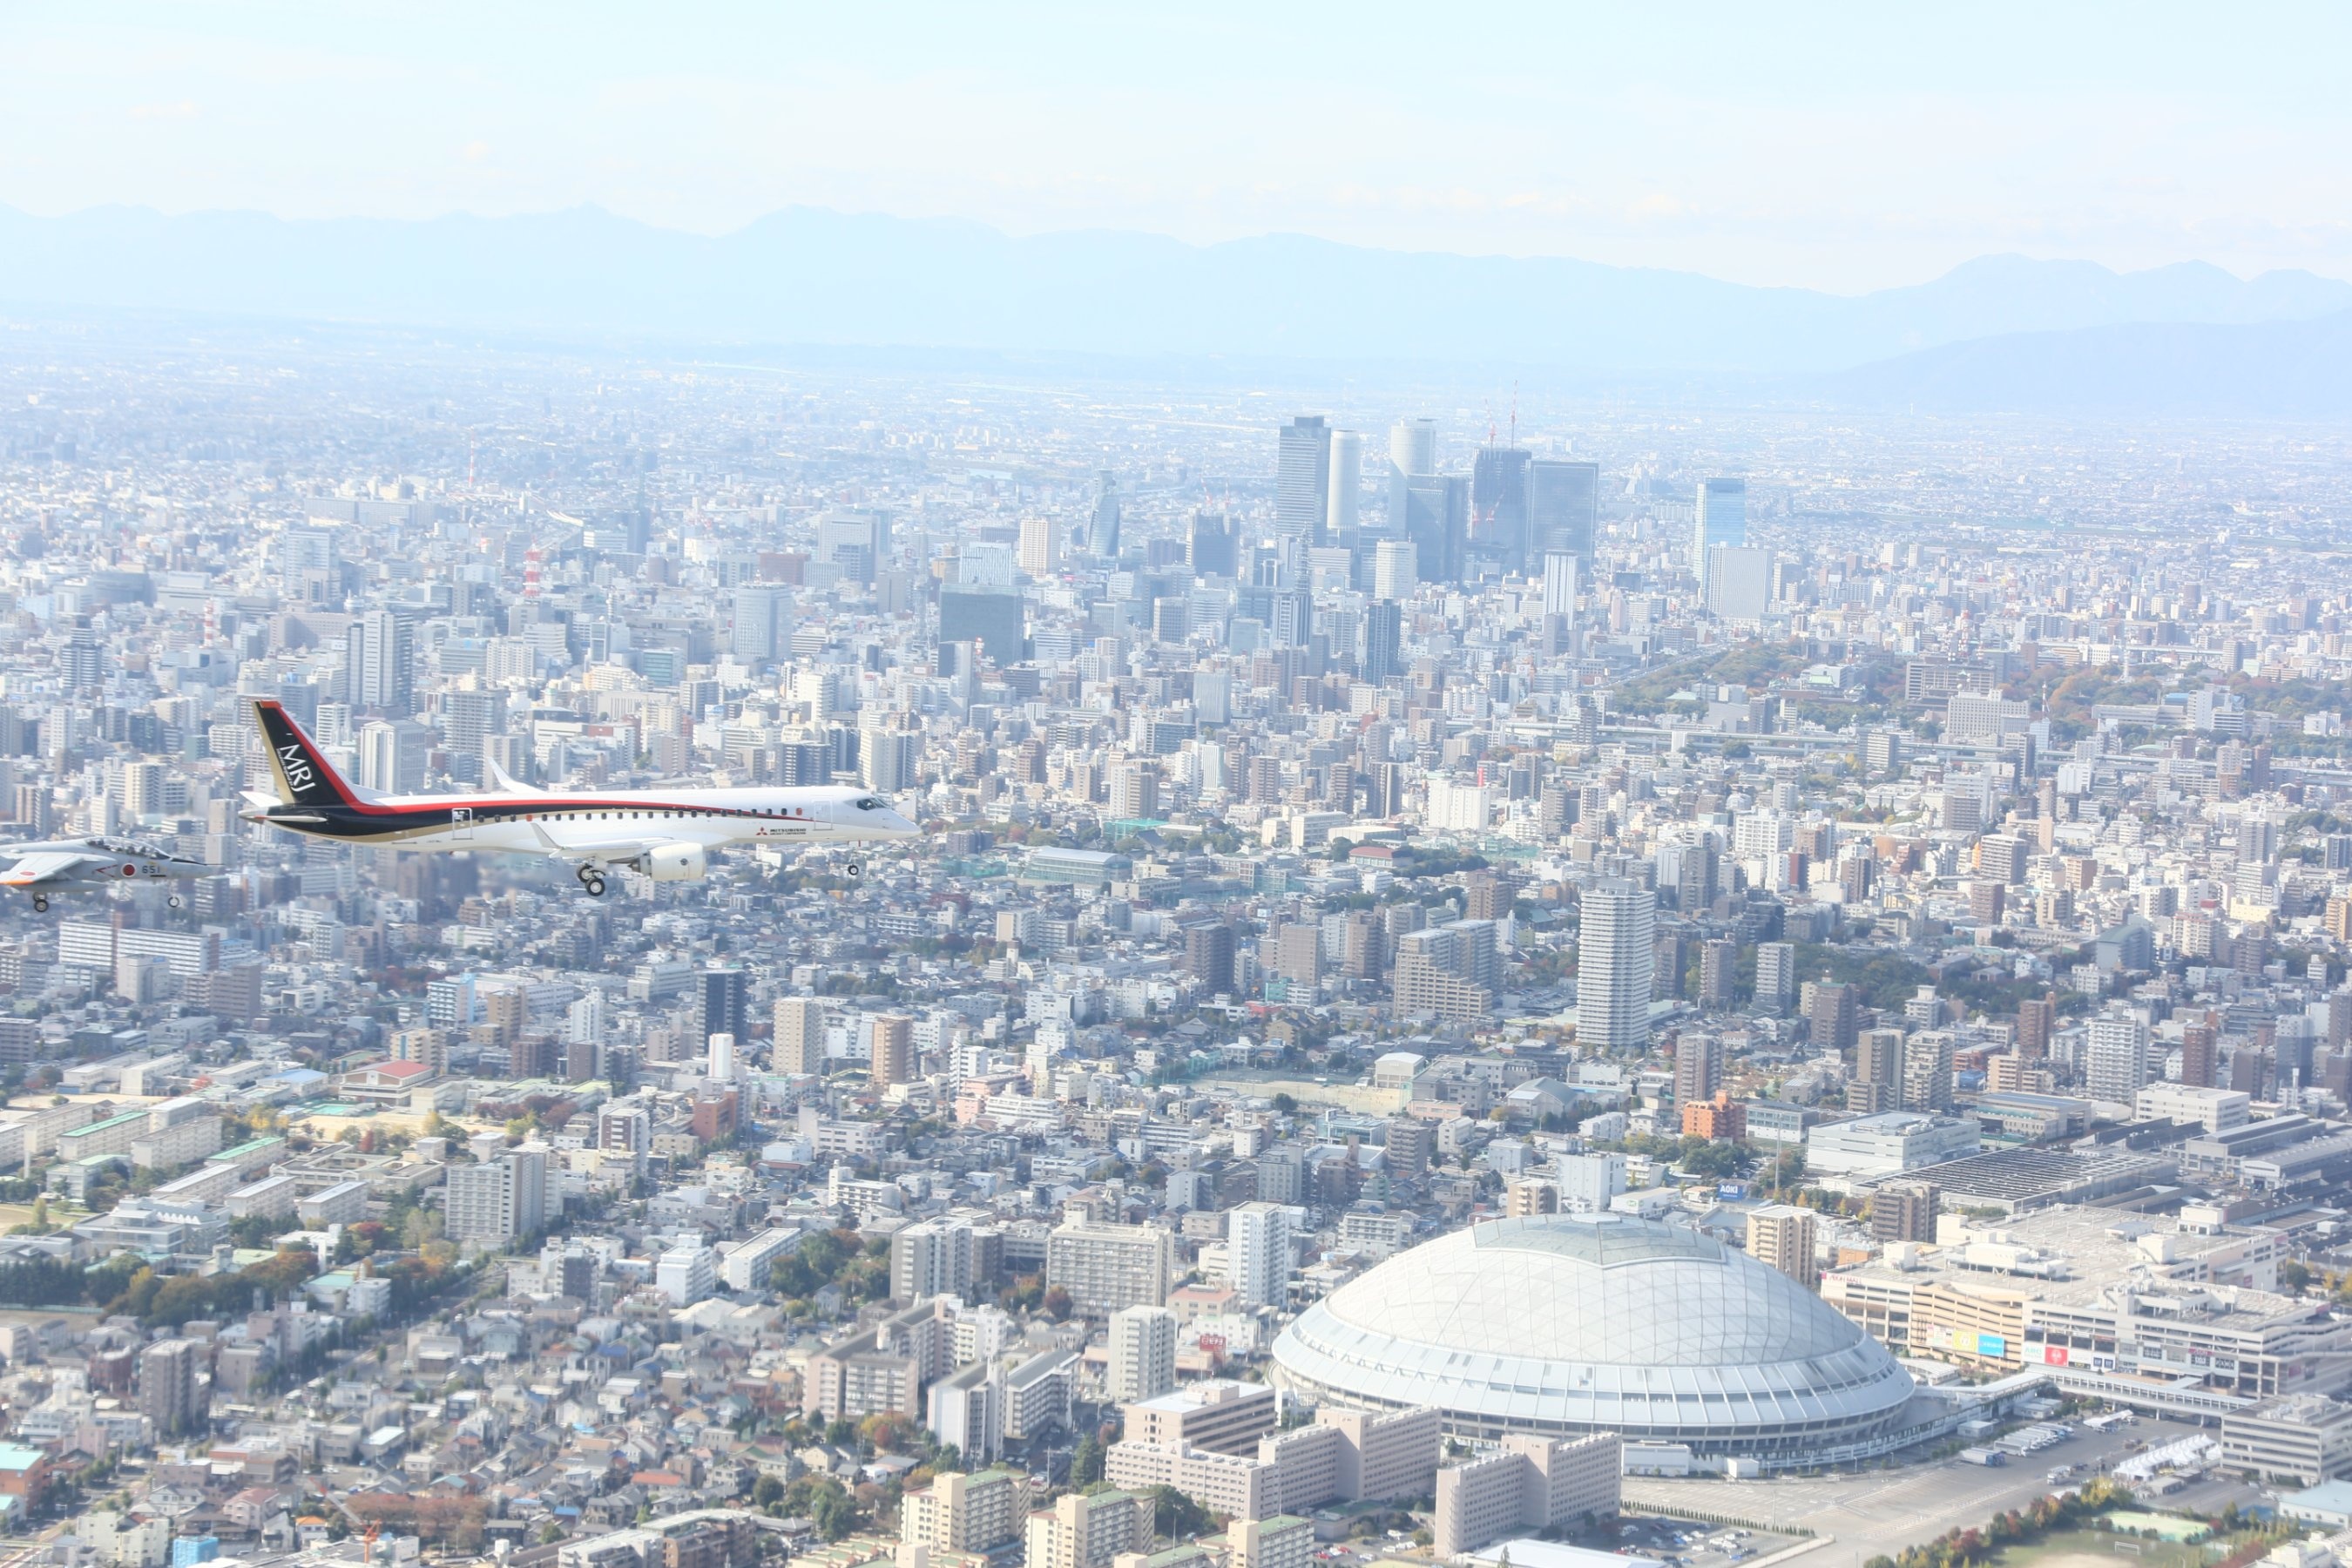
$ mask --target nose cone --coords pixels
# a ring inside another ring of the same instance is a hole
[[[888,813],[888,825],[891,837],[903,839],[919,837],[921,830],[918,825],[894,809]]]

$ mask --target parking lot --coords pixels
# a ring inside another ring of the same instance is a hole
[[[1742,1527],[1727,1527],[1665,1516],[1633,1514],[1621,1517],[1611,1529],[1590,1540],[1580,1539],[1579,1543],[1656,1560],[1677,1568],[1723,1568],[1770,1555],[1796,1543],[1798,1538]]]
[[[1833,1477],[1735,1481],[1712,1479],[1679,1480],[1629,1478],[1624,1489],[1627,1505],[1678,1508],[1769,1524],[1801,1526],[1836,1540],[1794,1560],[1805,1568],[1856,1568],[1870,1558],[1932,1539],[1951,1527],[1977,1524],[2055,1489],[2046,1473],[2062,1465],[2076,1468],[2071,1485],[2111,1467],[2141,1447],[2152,1447],[2201,1430],[2191,1424],[2143,1417],[2105,1435],[2086,1431],[2035,1455],[1989,1468],[1955,1458]],[[2157,1507],[2217,1510],[2231,1500],[2249,1507],[2266,1495],[2253,1486],[2217,1478],[2154,1501]]]

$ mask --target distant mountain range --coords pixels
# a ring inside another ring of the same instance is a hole
[[[2262,355],[2288,353],[2307,363],[2307,382],[2332,384],[2300,324],[2352,311],[2352,283],[2274,270],[2247,281],[2198,262],[2121,274],[2095,264],[1984,257],[1928,283],[1853,297],[1727,283],[1695,274],[1578,261],[1385,251],[1282,234],[1199,247],[1154,235],[1090,230],[1015,238],[979,224],[788,208],[717,239],[661,229],[593,208],[508,218],[290,221],[245,212],[173,216],[119,206],[43,219],[0,206],[0,304],[169,310],[479,330],[621,335],[683,345],[908,346],[1025,353],[1502,363],[1598,374],[1670,373],[1807,378],[1839,397],[2010,401],[1999,378],[2063,371],[2061,384],[2092,389],[2105,355],[2121,374],[2172,374],[2225,359],[2252,384]]]
[[[2315,319],[2234,325],[2176,322],[2138,322],[2058,331],[2003,334],[1924,350],[1822,379],[1821,384],[1835,401],[1872,406],[1906,406],[1931,412],[2334,417],[2352,413],[2352,311]]]

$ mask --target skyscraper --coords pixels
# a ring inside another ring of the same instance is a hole
[[[1320,543],[1331,490],[1332,433],[1323,416],[1299,416],[1279,432],[1276,495],[1276,527],[1284,537]]]
[[[1721,1041],[1714,1036],[1687,1034],[1675,1043],[1674,1079],[1675,1101],[1679,1105],[1695,1104],[1710,1099],[1720,1086],[1723,1079],[1725,1049]]]
[[[1631,881],[1614,879],[1594,883],[1582,896],[1580,922],[1577,1016],[1578,1042],[1588,1050],[1634,1051],[1647,1045],[1654,963],[1654,894]]]
[[[1746,480],[1733,478],[1711,478],[1702,480],[1697,490],[1692,564],[1703,591],[1706,588],[1710,549],[1717,545],[1744,547],[1746,543]]]
[[[1528,479],[1531,454],[1522,448],[1489,447],[1480,448],[1474,462],[1469,554],[1482,571],[1501,574],[1523,570],[1528,558]]]
[[[2108,1012],[2093,1018],[2089,1023],[2084,1086],[2092,1099],[2126,1105],[2134,1104],[2137,1091],[2148,1082],[2148,1031],[2145,1023],[2128,1013]]]
[[[1436,473],[1437,455],[1437,430],[1435,421],[1427,418],[1397,421],[1390,431],[1390,469],[1391,479],[1423,477]]]
[[[360,784],[362,787],[388,794],[414,794],[423,789],[431,735],[421,723],[406,719],[372,721],[362,727],[358,739],[356,763]]]
[[[1237,535],[1232,518],[1223,514],[1202,512],[1192,518],[1187,538],[1187,564],[1194,576],[1234,576],[1237,569]]]
[[[730,651],[738,658],[756,665],[772,662],[788,653],[791,637],[791,590],[783,585],[753,584],[738,586],[733,593],[733,616],[730,632]]]
[[[1757,952],[1756,1005],[1759,1011],[1776,1016],[1784,1014],[1796,993],[1794,944],[1785,942],[1759,943]]]
[[[1528,516],[1530,552],[1568,551],[1588,565],[1591,562],[1598,514],[1600,471],[1598,463],[1538,458],[1530,464],[1528,478]]]
[[[1427,476],[1409,479],[1403,486],[1403,534],[1414,546],[1416,573],[1421,581],[1453,583],[1461,581],[1470,514],[1470,481],[1459,476]]]
[[[1390,599],[1367,605],[1361,624],[1362,651],[1359,671],[1364,680],[1376,686],[1392,679],[1401,671],[1401,605]]]
[[[1284,1205],[1268,1202],[1252,1202],[1234,1208],[1228,1215],[1229,1282],[1244,1309],[1265,1306],[1279,1308],[1286,1304],[1288,1285],[1293,1268],[1290,1211]]]
[[[818,1073],[824,1071],[825,1005],[822,999],[812,996],[788,996],[777,999],[772,1009],[775,1071],[789,1074]]]
[[[1954,1102],[1955,1037],[1947,1029],[1921,1029],[1910,1035],[1904,1047],[1903,1109],[1917,1111],[1951,1111]]]
[[[1573,616],[1581,560],[1574,552],[1549,548],[1543,554],[1543,605],[1546,616]]]
[[[354,706],[393,718],[404,718],[415,711],[414,628],[407,617],[388,610],[374,610],[361,615],[350,628],[347,646],[350,663],[349,694]]]
[[[1195,978],[1203,997],[1232,993],[1234,987],[1234,942],[1232,928],[1218,920],[1184,927],[1184,952],[1182,970]]]
[[[1121,508],[1116,476],[1112,469],[1100,470],[1098,494],[1093,516],[1088,545],[1092,553],[1105,559],[1115,560],[1119,553],[1121,529]]]
[[[2022,997],[2019,1003],[2016,1030],[2017,1055],[2027,1060],[2038,1060],[2047,1056],[2057,1014],[2055,997]]]
[[[1331,433],[1325,538],[1335,543],[1351,540],[1359,529],[1363,441],[1360,431],[1337,430]]]
[[[205,1347],[191,1339],[166,1339],[152,1344],[140,1353],[137,1364],[140,1410],[152,1423],[157,1438],[176,1437],[203,1428],[205,1413],[198,1408],[197,1371]]]
[[[1050,574],[1058,563],[1060,552],[1059,528],[1056,522],[1050,518],[1033,517],[1023,519],[1020,526],[1018,563],[1022,570],[1033,577],[1041,578]]]
[[[878,1015],[872,1020],[871,1081],[877,1090],[913,1080],[915,1074],[914,1020],[904,1015]]]
[[[476,782],[482,778],[487,740],[504,731],[506,692],[500,689],[458,689],[445,692],[443,699],[444,738],[450,754],[450,774],[465,782]]]
[[[749,1037],[748,981],[745,970],[731,967],[705,970],[701,976],[702,1030],[706,1038],[712,1034],[726,1033],[741,1041]]]
[[[1709,546],[1704,571],[1704,605],[1708,613],[1727,620],[1760,621],[1769,614],[1771,594],[1771,555],[1769,550],[1717,544]]]
[[[1410,539],[1383,539],[1375,545],[1373,582],[1373,593],[1376,599],[1393,602],[1412,596],[1417,585],[1418,578],[1415,546]]]

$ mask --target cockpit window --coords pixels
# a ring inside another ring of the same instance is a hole
[[[882,808],[883,803],[877,797],[863,797],[855,802],[856,808],[864,811],[871,811]]]

